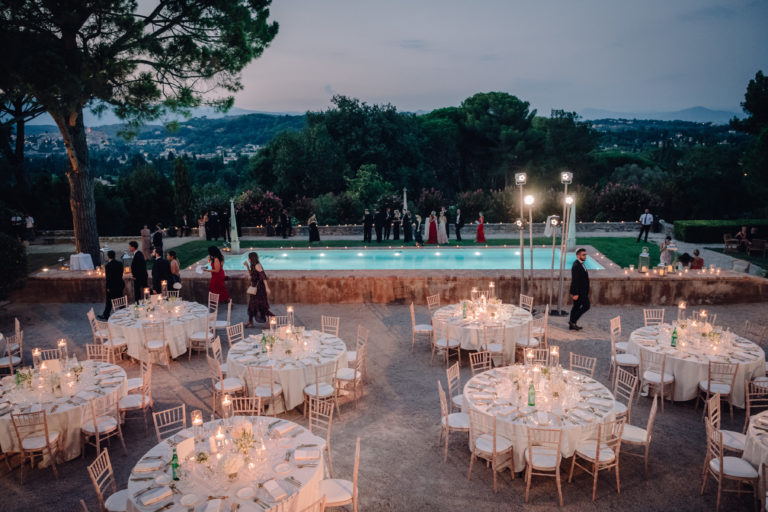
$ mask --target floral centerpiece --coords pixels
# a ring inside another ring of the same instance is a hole
[[[25,386],[31,388],[32,385],[33,373],[31,369],[26,370],[17,370],[15,376],[15,383],[17,388],[21,388]]]
[[[84,370],[83,366],[79,365],[75,366],[73,366],[70,370],[75,376],[77,382],[81,381],[80,380],[80,377]]]
[[[252,432],[245,429],[237,431],[238,436],[234,437],[233,442],[237,450],[237,451],[241,453],[247,457],[249,452],[255,445],[256,439]]]
[[[219,463],[219,468],[227,475],[230,480],[233,480],[237,478],[237,474],[239,470],[244,464],[243,457],[238,453],[228,453],[223,455]]]

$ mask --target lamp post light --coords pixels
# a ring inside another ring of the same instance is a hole
[[[551,311],[553,309],[552,298],[554,291],[555,286],[554,283],[554,271],[555,255],[556,241],[557,227],[559,223],[559,219],[556,215],[550,217],[550,224],[552,227],[552,257],[550,269],[549,290],[549,306]]]
[[[528,285],[530,295],[533,295],[533,271],[534,267],[533,260],[533,244],[532,221],[532,210],[535,200],[534,196],[529,194],[524,199],[525,205],[528,206],[529,220],[529,237],[530,259],[529,266],[530,264],[530,271]]]
[[[521,295],[525,293],[525,275],[524,252],[524,187],[527,181],[527,174],[524,172],[515,173],[515,184],[520,188],[520,217],[516,223],[519,229],[520,245],[520,268],[521,272],[520,291]]]
[[[566,196],[564,202],[566,207],[564,221],[561,228],[561,247],[559,275],[558,303],[556,316],[563,316],[567,313],[562,310],[562,299],[564,280],[564,270],[565,266],[568,237],[568,232],[570,220],[571,205],[574,203],[574,199],[570,196]]]

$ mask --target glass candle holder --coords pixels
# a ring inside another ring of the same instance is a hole
[[[225,419],[230,418],[232,411],[232,401],[229,395],[225,394],[222,400],[222,414]]]
[[[143,299],[144,301],[148,301],[150,296],[150,290],[148,287],[143,289]]]
[[[293,306],[289,305],[287,308],[288,324],[291,326],[295,325],[294,324],[294,310]]]
[[[34,348],[32,352],[33,358],[33,366],[34,368],[38,368],[41,366],[42,360],[41,356],[41,352],[39,348]]]
[[[63,369],[66,364],[68,360],[68,350],[67,343],[66,339],[63,338],[58,341],[59,357],[61,361],[62,367]]]
[[[164,299],[168,297],[168,290],[167,281],[162,279],[161,284],[161,294]]]

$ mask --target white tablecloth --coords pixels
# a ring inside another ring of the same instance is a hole
[[[733,404],[741,408],[745,407],[745,396],[744,381],[765,375],[765,352],[757,345],[750,341],[734,335],[734,348],[723,351],[717,356],[701,351],[689,345],[683,349],[680,341],[675,349],[670,346],[671,341],[667,330],[671,327],[666,324],[662,326],[648,326],[633,331],[629,338],[628,352],[640,358],[642,350],[667,354],[665,371],[675,376],[674,401],[686,401],[696,398],[699,382],[706,380],[708,376],[708,364],[710,360],[716,362],[737,363],[738,367],[732,397]]]
[[[338,362],[338,368],[345,368],[347,364],[347,351],[345,343],[338,337],[318,331],[308,330],[304,332],[307,343],[306,350],[301,342],[278,342],[268,355],[261,353],[261,336],[253,336],[233,346],[228,353],[227,362],[228,375],[239,377],[251,387],[247,366],[272,366],[276,382],[282,386],[287,410],[292,409],[303,402],[303,387],[315,381],[315,367],[335,366]],[[290,354],[285,355],[285,346],[291,350]]]
[[[188,336],[197,332],[204,332],[206,325],[205,315],[209,312],[207,307],[197,303],[177,300],[172,302],[166,300],[152,311],[141,310],[139,319],[135,318],[136,312],[134,308],[130,306],[114,313],[110,316],[109,321],[113,336],[126,339],[128,350],[128,355],[138,360],[144,341],[142,327],[143,323],[165,321],[165,333],[168,343],[171,357],[176,358],[186,352]]]
[[[70,270],[81,270],[85,271],[94,269],[92,257],[88,254],[84,253],[78,253],[70,256]]]
[[[505,437],[512,441],[514,448],[515,471],[521,471],[525,468],[524,453],[527,446],[527,428],[558,428],[563,430],[561,449],[563,457],[570,457],[580,443],[596,436],[598,423],[615,420],[613,395],[605,386],[586,376],[565,370],[561,371],[567,383],[561,393],[565,400],[558,405],[548,396],[537,393],[535,407],[527,407],[527,395],[530,378],[522,364],[495,369],[476,375],[465,384],[463,412],[473,409],[497,417],[497,434]]]
[[[513,362],[517,340],[521,338],[525,339],[528,335],[528,330],[532,317],[530,313],[519,307],[509,304],[502,304],[499,315],[493,319],[487,318],[479,319],[463,318],[462,308],[461,304],[453,304],[437,309],[433,315],[437,319],[449,320],[450,328],[450,335],[452,339],[458,339],[461,344],[461,348],[467,350],[479,350],[483,339],[483,330],[485,325],[503,323],[505,327],[504,352],[506,360]]]
[[[61,376],[62,390],[57,398],[47,386],[40,396],[36,390],[37,379],[34,380],[33,390],[17,389],[14,382],[14,377],[5,377],[0,388],[2,395],[0,402],[0,448],[3,452],[16,451],[20,448],[10,415],[12,411],[25,412],[46,409],[49,431],[60,431],[62,455],[65,460],[72,460],[81,454],[80,437],[80,430],[85,412],[86,421],[90,420],[90,398],[96,398],[98,402],[109,399],[118,399],[126,394],[126,373],[121,367],[111,364],[85,361],[81,363],[84,369],[79,382],[75,382],[70,391],[65,378]]]
[[[165,486],[156,483],[154,479],[161,475],[171,476],[172,472],[169,464],[172,454],[171,445],[193,435],[193,429],[187,429],[155,446],[142,459],[133,470],[128,482],[128,496],[127,511],[132,512],[151,512],[169,503],[175,503],[169,510],[177,511],[190,510],[180,504],[181,498],[194,493],[198,500],[194,510],[200,512],[206,510],[209,496],[224,498],[219,510],[223,512],[233,510],[233,504],[239,504],[241,512],[264,512],[264,508],[253,502],[253,497],[258,498],[272,510],[277,505],[264,488],[258,485],[273,479],[288,496],[298,493],[296,500],[288,510],[292,512],[302,510],[320,498],[319,482],[323,479],[324,460],[322,454],[325,440],[312,434],[298,424],[269,417],[234,417],[231,421],[235,428],[242,422],[251,422],[254,435],[259,445],[262,433],[267,454],[260,459],[255,449],[250,451],[248,460],[254,464],[252,468],[247,462],[238,472],[235,480],[229,480],[217,465],[216,454],[210,453],[209,437],[219,425],[226,425],[225,419],[205,424],[202,428],[206,431],[204,440],[195,444],[194,454],[205,453],[209,459],[205,464],[187,460],[181,461],[181,479],[174,484],[176,492],[157,502],[144,506],[142,500],[147,498],[151,492],[163,492]],[[295,461],[295,451],[300,445],[320,451],[320,458],[316,460]],[[147,463],[150,469],[156,465],[159,469],[155,471],[138,471],[139,464]],[[136,495],[154,484],[160,489]],[[286,480],[289,476],[302,484],[300,488]],[[287,428],[292,429],[282,434],[275,432]],[[290,452],[289,461],[285,461],[286,452]],[[250,498],[238,498],[243,495],[252,494]],[[317,464],[299,468],[300,464]],[[272,430],[269,425],[278,422]]]

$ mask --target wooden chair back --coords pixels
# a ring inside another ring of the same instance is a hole
[[[124,296],[111,299],[111,303],[113,311],[117,311],[122,309],[127,308],[128,302],[128,298],[124,294]]]
[[[430,314],[440,307],[440,296],[439,294],[435,294],[433,295],[427,296],[427,303]]]
[[[338,337],[339,333],[340,321],[340,317],[335,317],[331,316],[321,315],[321,331],[327,334],[331,334]]]
[[[243,322],[232,325],[228,325],[226,329],[228,342],[230,349],[233,344],[240,342],[244,340],[244,326]]]
[[[519,306],[524,309],[530,313],[534,312],[533,311],[533,307],[534,297],[526,295],[521,293],[519,297]]]
[[[643,309],[644,326],[649,326],[660,325],[664,323],[664,318],[665,310],[662,308],[658,308],[656,309]]]
[[[185,404],[182,403],[181,405],[153,413],[153,417],[156,435],[159,444],[164,439],[182,430],[186,429],[187,425],[186,420],[186,413]]]
[[[112,494],[118,491],[111,462],[107,449],[105,447],[92,464],[88,465],[87,469],[98,498],[99,504],[102,511],[106,510],[105,505],[106,498],[108,497],[107,493]]]
[[[480,352],[470,353],[469,357],[470,359],[470,364],[473,375],[486,371],[490,370],[492,366],[492,360],[490,352],[486,351],[478,351]],[[456,367],[458,364],[456,362]]]
[[[579,354],[573,353],[570,353],[569,369],[572,371],[576,371],[592,378],[594,378],[594,374],[597,358]]]

